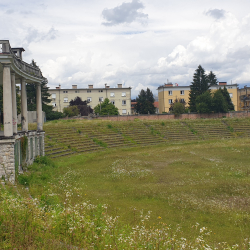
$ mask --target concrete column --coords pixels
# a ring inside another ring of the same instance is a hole
[[[42,113],[42,101],[41,88],[41,84],[39,84],[41,83],[37,84],[36,89],[36,98],[37,114],[37,129],[38,131],[43,130],[43,126]]]
[[[11,78],[10,67],[10,63],[2,63],[3,67],[3,114],[4,132],[4,136],[13,136],[12,113],[12,103],[11,84]]]
[[[28,123],[27,106],[27,98],[26,87],[26,83],[25,79],[21,79],[20,82],[21,80],[21,117],[22,127],[22,131],[28,131]]]
[[[12,108],[13,124],[13,133],[16,134],[17,132],[17,111],[16,94],[16,90],[15,77],[15,73],[12,73],[11,76],[11,80],[12,96]]]

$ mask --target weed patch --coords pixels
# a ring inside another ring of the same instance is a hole
[[[93,138],[93,140],[94,142],[102,147],[106,148],[107,146],[108,145],[104,142],[96,138]]]

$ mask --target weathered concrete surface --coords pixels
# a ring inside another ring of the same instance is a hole
[[[11,81],[12,97],[12,108],[13,124],[13,133],[16,134],[17,132],[17,111],[16,94],[16,90],[15,77],[15,73],[11,73]]]
[[[14,147],[15,139],[6,139],[4,140],[0,140],[0,178],[4,178],[4,179],[13,183],[15,180],[15,164],[14,151]]]
[[[0,179],[3,179],[12,183],[16,182],[15,181],[15,177],[17,173],[14,171],[22,172],[22,164],[28,165],[32,164],[36,156],[45,156],[44,143],[45,131],[36,132],[38,131],[31,131],[27,132],[20,132],[14,136],[10,138],[3,137],[5,136],[0,137]],[[21,160],[22,149],[21,146],[21,138],[26,136],[28,141],[28,145],[26,151],[26,158]]]
[[[21,79],[21,113],[22,131],[28,131],[28,124],[27,107],[27,98],[26,87],[26,83],[25,79]]]
[[[13,135],[13,131],[12,118],[13,120],[12,113],[12,103],[11,84],[10,63],[2,63],[3,67],[3,106],[4,126],[4,135],[8,137]]]

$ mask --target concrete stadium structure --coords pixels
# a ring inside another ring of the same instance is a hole
[[[44,155],[44,137],[42,113],[41,83],[48,80],[43,76],[41,71],[34,61],[30,64],[27,63],[22,60],[22,54],[25,50],[22,48],[11,48],[10,44],[8,40],[0,40],[0,83],[3,87],[3,119],[4,131],[0,131],[0,178],[7,180],[13,183],[15,180],[15,176],[18,171],[22,170],[22,164],[29,164],[33,162],[34,158],[38,155]],[[27,99],[26,83],[36,84],[37,125],[37,131],[28,131]],[[21,131],[18,131],[17,126],[17,114],[16,91],[16,84],[21,84],[21,119],[22,127]]]

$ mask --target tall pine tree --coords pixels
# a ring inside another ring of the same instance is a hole
[[[228,91],[226,87],[224,86],[223,90],[222,88],[221,91],[227,103],[228,111],[234,111],[234,106],[232,102],[231,98]]]
[[[218,81],[216,76],[211,70],[210,73],[207,75],[209,87],[211,86],[218,85]]]
[[[155,109],[154,104],[154,102],[155,100],[152,92],[148,87],[146,91],[142,89],[139,94],[137,98],[136,99],[135,109],[137,113],[142,114],[146,114],[150,113],[151,114],[155,114],[156,107]]]
[[[189,107],[191,112],[196,112],[196,98],[206,92],[209,88],[208,83],[208,79],[205,73],[205,70],[201,67],[203,66],[199,65],[195,72],[193,77],[193,81],[190,86],[189,99]]]
[[[28,111],[36,111],[36,84],[29,84],[29,82],[26,86],[27,96],[27,105]],[[47,109],[48,111],[48,107],[46,106],[52,106],[50,105],[51,99],[49,99],[50,95],[48,92],[47,82],[45,81],[41,83],[42,104],[42,108],[45,113]]]

